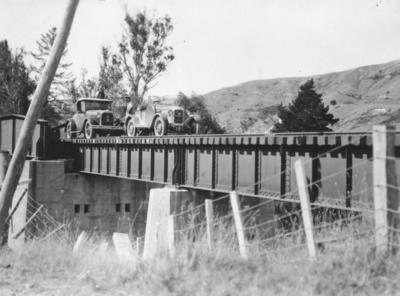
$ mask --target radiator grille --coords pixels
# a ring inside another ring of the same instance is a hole
[[[104,113],[103,115],[102,113],[101,123],[102,125],[106,125],[108,126],[113,125],[113,115],[109,113]]]
[[[175,110],[174,117],[174,123],[177,124],[182,124],[183,122],[183,110]]]

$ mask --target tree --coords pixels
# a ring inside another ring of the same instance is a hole
[[[89,97],[94,98],[98,96],[98,88],[99,90],[98,84],[99,84],[97,79],[93,77],[91,78],[87,78],[88,73],[86,69],[82,69],[81,76],[81,80],[78,87],[77,88],[77,92],[78,96],[74,99],[76,99],[80,97]]]
[[[41,33],[40,39],[36,41],[37,47],[37,52],[30,52],[35,61],[35,65],[32,66],[32,70],[34,75],[34,79],[37,83],[48,59],[57,34],[57,29],[54,27],[42,35]],[[66,63],[65,59],[67,52],[67,48],[65,48],[62,58],[60,62],[52,84],[49,93],[49,101],[63,99],[68,93],[68,86],[73,78],[73,76],[69,69],[72,63]]]
[[[314,88],[314,83],[313,79],[310,79],[301,86],[298,94],[295,100],[286,107],[281,104],[278,110],[278,115],[280,119],[280,122],[276,123],[273,132],[322,132],[333,131],[328,126],[337,123],[339,119],[333,117],[333,115],[329,113],[329,106],[325,106],[321,99],[322,95],[317,93]]]
[[[204,134],[221,134],[226,132],[219,124],[216,120],[210,113],[207,108],[205,104],[205,100],[203,96],[193,95],[189,98],[184,93],[180,92],[177,99],[177,104],[185,109],[191,113],[195,113],[199,115],[200,119],[199,126],[199,133]]]
[[[101,98],[108,99],[113,101],[112,106],[113,110],[117,117],[121,118],[125,115],[126,105],[126,97],[128,97],[128,94],[123,84],[123,73],[121,67],[121,61],[120,57],[116,54],[112,53],[110,48],[103,46],[102,51],[99,75],[98,84],[98,97]]]
[[[49,91],[48,100],[43,107],[41,114],[41,118],[48,120],[51,125],[56,125],[64,118],[70,115],[71,111],[69,110],[64,110],[62,101],[69,96],[71,83],[73,83],[73,76],[69,69],[72,63],[66,63],[65,59],[67,52],[67,48],[65,48]],[[31,56],[34,58],[35,62],[31,67],[34,79],[37,84],[39,80],[48,59],[57,34],[57,29],[53,27],[45,33],[40,35],[40,39],[36,41],[37,47],[37,52],[31,52]]]
[[[21,49],[17,49],[13,54],[11,51],[6,40],[0,42],[0,112],[3,114],[13,113],[20,114],[26,114],[29,106],[29,101],[28,97],[32,94],[36,86],[33,80],[29,76],[29,70],[24,61],[25,52]]]
[[[155,86],[154,81],[158,78],[161,73],[165,71],[169,63],[174,59],[173,50],[171,46],[166,45],[166,40],[173,28],[170,16],[166,16],[159,18],[149,19],[143,11],[133,16],[126,14],[125,18],[126,30],[119,45],[119,50],[123,72],[125,77],[129,84],[131,100],[135,108],[142,101],[145,94],[149,89]]]

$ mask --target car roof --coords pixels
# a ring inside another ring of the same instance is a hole
[[[89,101],[104,102],[112,102],[112,100],[101,99],[95,98],[81,98],[76,102],[85,101]]]

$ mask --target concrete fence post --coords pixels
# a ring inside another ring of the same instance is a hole
[[[302,213],[303,223],[305,231],[308,250],[310,258],[316,258],[316,249],[313,234],[313,223],[310,202],[309,191],[308,193],[307,182],[304,167],[302,160],[297,160],[295,163],[296,178],[300,199]]]
[[[399,207],[399,193],[397,185],[395,154],[395,128],[390,126],[379,125],[373,127],[373,183],[374,205],[375,231],[376,249],[377,253],[384,253],[388,251],[392,239],[397,239],[395,231],[390,234],[390,228],[399,228],[399,219],[398,215]]]
[[[243,223],[243,219],[241,214],[239,198],[236,191],[232,191],[230,194],[230,198],[235,224],[236,232],[238,240],[239,248],[240,253],[243,258],[246,259],[248,258],[247,249],[244,231]]]
[[[168,235],[167,239],[168,243],[168,250],[171,257],[174,257],[175,253],[175,219],[174,215],[169,215],[168,218]]]

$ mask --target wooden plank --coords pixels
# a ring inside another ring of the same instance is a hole
[[[36,216],[41,210],[43,207],[43,205],[40,205],[39,207],[32,215],[25,224],[18,232],[17,234],[13,236],[13,239],[17,239],[25,230],[26,228],[29,224]]]
[[[88,236],[85,231],[82,231],[78,237],[74,245],[73,250],[73,254],[77,254],[82,247],[87,241],[88,240]]]
[[[138,256],[140,256],[141,252],[141,237],[137,237],[136,240],[136,251]]]
[[[316,251],[315,244],[313,236],[313,226],[311,209],[310,204],[310,200],[307,185],[307,183],[304,166],[302,160],[297,160],[295,163],[295,167],[297,183],[300,199],[302,214],[303,222],[305,231],[308,250],[310,258],[316,258]]]
[[[211,199],[206,199],[205,202],[205,207],[207,234],[207,243],[210,251],[211,250],[213,249],[214,225],[212,224],[214,223],[213,202]]]
[[[236,191],[232,191],[230,194],[230,199],[234,218],[237,237],[238,239],[240,255],[245,259],[249,258],[248,257],[246,244],[243,225],[243,220],[240,209],[239,198]]]
[[[395,133],[394,135],[395,128],[389,126],[379,125],[373,127],[373,176],[375,220],[375,231],[376,249],[377,253],[383,253],[388,252],[390,241],[389,227],[399,227],[398,218],[398,214],[391,211],[386,211],[389,209],[395,211],[399,211],[399,193],[397,188],[397,184],[395,162],[393,159],[395,156]]]

